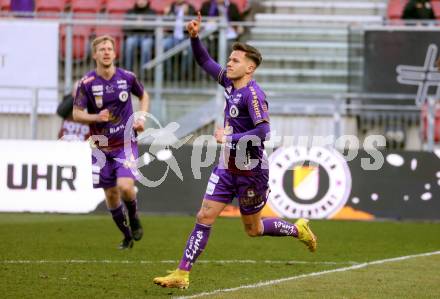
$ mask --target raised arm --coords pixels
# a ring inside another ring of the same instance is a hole
[[[227,80],[224,68],[212,59],[206,49],[203,45],[198,36],[200,28],[201,22],[201,15],[199,11],[197,20],[193,20],[187,23],[187,27],[191,40],[191,45],[194,56],[198,64],[214,79],[220,84],[225,87]]]

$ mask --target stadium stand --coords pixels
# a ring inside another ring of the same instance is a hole
[[[76,18],[86,18],[89,16],[81,16],[81,14],[95,14],[99,13],[102,9],[102,4],[100,1],[94,0],[93,1],[87,0],[71,0],[71,10],[74,14],[75,19]]]
[[[38,13],[60,13],[64,11],[66,7],[66,0],[36,0],[35,3],[35,11]]]
[[[122,0],[107,0],[107,2],[105,6],[105,10],[108,14],[115,15],[123,15],[134,6],[135,1],[131,0],[130,1]]]
[[[440,1],[436,0],[437,1],[432,1],[431,4],[433,11],[437,20],[439,20],[440,18]]]
[[[73,54],[73,58],[75,61],[82,60],[87,56],[89,44],[90,39],[94,29],[92,26],[73,26],[73,49],[72,47]],[[66,34],[66,30],[65,26],[61,26],[60,30],[61,40],[60,48],[61,58],[64,59],[66,52],[65,44]]]
[[[393,20],[397,20],[401,19],[404,7],[407,2],[407,0],[389,0],[387,10],[387,15],[388,19]]]
[[[268,0],[259,2],[263,10],[255,14],[256,26],[251,27],[242,40],[258,47],[263,54],[264,60],[255,77],[265,90],[271,93],[271,108],[274,112],[273,125],[280,129],[279,133],[288,135],[333,134],[332,119],[328,117],[333,111],[333,94],[349,91],[351,82],[362,77],[362,68],[351,70],[351,65],[362,64],[362,40],[352,40],[348,28],[354,24],[371,23],[383,24],[384,17],[400,20],[406,0],[342,0],[338,1],[316,0],[312,1],[292,0]],[[216,85],[202,74],[199,69],[193,66],[193,73],[175,76],[164,75],[163,89],[169,89],[163,93],[163,102],[170,106],[166,113],[169,119],[181,121],[180,116],[188,119],[185,129],[189,133],[201,130],[209,133],[212,129],[212,124],[191,126],[192,122],[203,114],[200,109],[213,106],[207,99]],[[74,13],[74,18],[102,19],[122,17],[132,5],[133,0],[126,1],[118,0],[36,0],[36,12],[57,12],[70,11]],[[115,37],[117,57],[122,57],[124,48],[123,41],[125,37],[120,27],[114,26],[107,20],[107,25],[73,26],[73,60],[72,80],[76,80],[94,64],[90,56],[90,41],[95,35],[109,34]],[[424,124],[420,119],[420,115],[414,119],[412,114],[377,113],[371,112],[346,122],[346,133],[366,135],[379,128],[379,133],[388,134],[392,138],[403,135],[405,140],[407,128],[418,128]],[[66,37],[65,26],[61,26],[60,35],[60,68],[64,67],[66,53],[65,44]],[[147,69],[145,77],[140,76],[148,89],[154,86],[154,69]],[[152,6],[159,13],[174,0],[151,0]],[[318,101],[313,102],[310,98],[299,96],[293,100],[291,96],[282,96],[295,93],[310,94],[320,97]],[[242,12],[249,9],[250,1],[234,1]],[[204,41],[214,58],[218,51],[215,45],[210,49],[210,38]],[[174,73],[180,74],[177,56],[172,56]],[[198,0],[188,0],[198,10],[204,1]],[[436,13],[440,7],[440,0],[431,2]],[[0,0],[0,9],[7,9],[8,0]],[[292,115],[295,115],[295,127],[291,126]],[[60,83],[64,80],[64,74],[60,70]],[[118,65],[124,67],[123,61],[119,58]],[[181,87],[187,88],[186,92],[178,92]],[[316,132],[318,126],[322,131]],[[320,104],[324,101],[328,102],[324,105]],[[205,87],[201,92],[200,86]]]
[[[356,72],[349,73],[347,69],[348,59],[358,60],[357,55],[351,55],[350,50],[355,54],[361,50],[359,44],[350,43],[346,26],[360,20],[364,23],[380,23],[385,15],[386,1],[342,1],[338,2],[328,1],[263,1],[265,12],[255,14],[255,22],[263,24],[280,24],[281,28],[268,28],[260,27],[252,28],[250,33],[249,42],[260,49],[266,60],[259,70],[257,79],[268,89],[289,92],[313,92],[317,93],[338,92],[343,92],[348,90],[349,75],[360,75]],[[287,76],[289,78],[286,85]]]
[[[403,13],[405,6],[408,2],[408,0],[390,0],[388,1],[387,12],[387,18],[390,20],[398,20],[402,19]],[[431,6],[437,20],[440,19],[440,0],[434,0],[430,1]]]
[[[9,11],[10,7],[10,0],[0,0],[0,11]]]

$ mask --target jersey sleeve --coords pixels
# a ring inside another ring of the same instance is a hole
[[[221,85],[225,87],[230,84],[230,80],[226,76],[226,69],[213,60],[206,49],[203,45],[199,38],[191,38],[191,45],[194,56],[197,62],[203,69],[206,72]]]
[[[78,85],[76,92],[76,94],[72,105],[83,109],[87,108],[87,104],[88,100],[86,89],[86,85],[84,81],[88,80],[86,79],[88,78],[83,78]]]
[[[144,92],[144,86],[140,82],[137,77],[134,73],[130,73],[131,75],[131,82],[132,80],[131,88],[131,92],[139,98],[140,98],[143,96]]]
[[[263,92],[258,93],[253,86],[249,86],[249,93],[247,97],[247,102],[249,114],[252,119],[255,126],[262,122],[269,122],[268,105]]]

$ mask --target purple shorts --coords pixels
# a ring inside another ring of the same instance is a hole
[[[263,209],[267,201],[269,187],[268,182],[269,175],[268,170],[261,170],[261,172],[254,176],[245,176],[232,173],[228,170],[215,167],[210,177],[205,194],[204,198],[215,201],[222,202],[227,204],[231,203],[234,198],[238,198],[241,215],[249,215],[254,214]]]
[[[92,151],[92,166],[93,188],[110,188],[116,186],[118,177],[125,177],[132,178],[136,180],[137,170],[135,162],[138,157],[138,149],[136,143],[131,143],[131,153],[125,154],[124,147],[108,152],[101,151],[95,148]]]

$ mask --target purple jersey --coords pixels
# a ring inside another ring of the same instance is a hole
[[[265,99],[265,94],[253,79],[245,87],[238,89],[234,89],[231,81],[224,76],[223,80],[225,88],[225,95],[224,126],[225,130],[228,135],[246,132],[251,130],[261,122],[269,122],[268,105]],[[225,145],[229,148],[230,155],[228,167],[234,170],[237,166],[241,171],[253,166],[248,165],[250,159],[257,159],[262,162],[265,158],[264,153],[264,145],[261,139],[260,145],[254,146],[248,142],[246,149],[244,165],[235,160],[240,142],[230,142]],[[261,169],[261,162],[252,169],[255,173]]]
[[[222,67],[214,61],[209,56],[198,38],[191,39],[194,54],[198,62],[206,72],[225,88],[225,108],[224,113],[225,117],[224,122],[225,133],[228,135],[247,132],[255,128],[261,122],[269,122],[268,105],[265,94],[256,82],[252,80],[244,87],[239,89],[235,89],[231,80],[226,77],[226,69]],[[262,164],[267,170],[267,160],[264,154],[264,146],[262,139],[259,146],[252,146],[248,143],[244,157],[249,161],[251,159],[260,161],[257,166],[253,164],[249,165],[244,161],[236,161],[237,153],[237,146],[240,142],[229,142],[225,145],[229,151],[229,159],[226,163],[229,170],[236,171],[240,174],[254,175],[260,172]],[[250,167],[253,171],[249,171]]]
[[[74,102],[74,105],[82,109],[87,109],[88,113],[92,114],[96,114],[104,109],[108,109],[110,114],[110,118],[108,122],[97,122],[89,124],[91,135],[104,135],[108,140],[108,146],[99,146],[111,150],[122,147],[124,143],[131,142],[134,135],[134,130],[131,130],[131,135],[129,139],[124,141],[124,132],[126,124],[133,113],[133,109],[131,99],[131,93],[141,98],[145,90],[142,85],[133,73],[116,67],[115,73],[110,80],[106,80],[97,74],[95,70],[89,72],[80,81]]]

